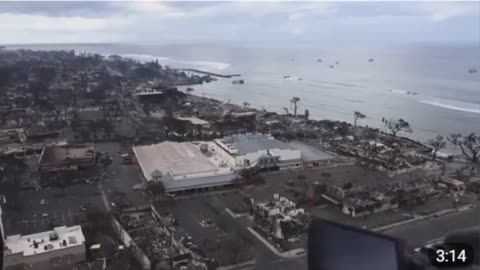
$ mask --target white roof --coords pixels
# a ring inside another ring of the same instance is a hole
[[[176,119],[185,121],[189,121],[191,123],[195,125],[208,125],[209,123],[208,121],[195,117],[176,117]]]
[[[6,256],[12,254],[23,253],[23,256],[30,256],[38,254],[50,252],[75,246],[79,246],[85,244],[85,238],[81,229],[81,226],[77,225],[77,226],[68,227],[64,226],[54,228],[54,230],[28,235],[16,235],[8,236],[5,241],[6,252]],[[35,243],[37,244],[35,248]]]
[[[159,170],[165,176],[169,171],[174,177],[183,176],[205,174],[215,174],[220,171],[230,171],[230,168],[220,168],[219,163],[222,161],[219,156],[207,157],[200,151],[199,146],[189,142],[183,142],[181,143],[168,141],[153,145],[137,146],[133,147],[133,151],[140,165],[145,177],[148,180],[152,179],[152,173],[157,174]]]
[[[251,162],[252,163],[256,161],[261,158],[261,157],[270,155],[273,156],[278,156],[280,159],[280,161],[285,161],[300,160],[301,158],[301,153],[299,150],[283,149],[272,149],[268,150],[260,150],[256,152],[252,152],[247,154],[241,157],[250,160]]]

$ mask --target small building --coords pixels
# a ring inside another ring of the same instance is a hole
[[[52,145],[44,147],[41,153],[38,164],[38,168],[41,173],[45,173],[59,171],[79,170],[78,169],[91,167],[95,165],[96,157],[93,144],[76,144],[74,145]]]
[[[55,228],[51,231],[44,232],[28,235],[15,235],[9,236],[5,239],[4,256],[4,270],[17,269],[24,269],[47,270],[64,269],[68,266],[77,264],[86,260],[85,239],[81,227],[77,226],[68,227],[64,226]]]
[[[379,192],[374,192],[372,195],[371,192],[366,191],[364,192],[360,192],[357,194],[352,194],[352,196],[347,198],[343,200],[342,208],[342,212],[353,217],[357,217],[369,215],[397,208],[399,207],[398,200],[393,196],[389,195]]]
[[[291,201],[284,197],[279,196],[279,194],[273,194],[273,200],[265,202],[257,203],[252,198],[251,200],[253,216],[258,229],[269,236],[273,237],[276,240],[287,240],[295,238],[306,231],[309,221],[309,215],[305,212],[303,208],[297,208],[294,202]]]
[[[201,136],[202,134],[202,130],[205,129],[209,129],[211,126],[209,122],[207,121],[194,116],[184,117],[178,115],[174,115],[175,120],[183,121],[187,122],[189,127],[187,128],[192,131],[192,135],[197,135]]]
[[[85,124],[89,122],[91,122],[105,120],[105,114],[100,107],[88,107],[88,108],[84,108],[80,109],[75,112],[75,119],[81,123],[81,124]]]

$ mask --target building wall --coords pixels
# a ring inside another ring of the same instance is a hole
[[[0,238],[4,239],[5,237],[3,224],[2,215],[2,209],[0,205]],[[0,248],[3,248],[3,246],[0,246]]]
[[[25,257],[21,253],[5,256],[4,260],[5,270],[13,269],[17,269],[18,265],[24,265],[23,269],[42,270],[53,270],[58,268],[83,262],[86,260],[85,249],[85,245],[79,245],[44,253],[29,256]]]
[[[233,156],[227,151],[215,142],[215,143],[209,145],[212,145],[214,150],[216,154],[223,158],[231,167],[235,167],[237,163],[237,161],[235,157]]]
[[[358,212],[356,208],[353,206],[347,204],[343,204],[342,208],[342,212],[353,217],[359,217],[374,214],[372,213],[377,213],[385,211],[392,209],[398,208],[398,203],[393,203],[395,204],[389,203],[385,203],[380,206],[381,207],[375,208],[374,207],[372,211],[366,211]]]

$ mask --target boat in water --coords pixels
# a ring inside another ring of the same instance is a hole
[[[478,71],[474,68],[471,68],[467,71],[471,74],[473,74],[477,72]]]
[[[233,79],[232,84],[244,84],[245,83],[243,79],[239,79],[241,80],[234,80]]]
[[[285,79],[287,79],[291,77],[290,75],[286,75],[282,77]]]

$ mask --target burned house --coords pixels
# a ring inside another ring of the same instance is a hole
[[[60,138],[61,133],[57,130],[53,130],[48,127],[44,125],[34,125],[30,127],[25,129],[25,134],[29,143],[36,142],[42,142],[48,140],[54,140]]]
[[[284,197],[278,196],[280,195],[274,193],[273,200],[267,202],[257,203],[252,199],[252,211],[257,228],[268,237],[274,238],[274,241],[286,241],[297,238],[304,233],[308,225],[309,217],[302,208],[297,208],[293,202]]]
[[[95,166],[96,162],[96,156],[93,144],[76,144],[74,145],[53,145],[44,147],[38,161],[38,169],[40,173],[46,173],[64,171],[75,171],[81,169],[89,168]]]
[[[445,189],[448,193],[451,193],[456,196],[463,195],[466,189],[466,186],[464,182],[459,180],[444,176],[441,176],[439,180],[438,186],[441,188]]]
[[[326,192],[322,197],[341,207],[343,213],[356,217],[374,214],[403,206],[414,206],[422,204],[429,200],[441,195],[441,191],[437,189],[432,181],[423,178],[407,181],[402,181],[367,187],[363,187],[353,188],[347,185],[340,187],[335,185],[327,186]]]
[[[171,214],[161,215],[150,207],[144,207],[142,208],[128,209],[116,216],[115,225],[117,232],[128,247],[132,250],[134,258],[139,262],[143,269],[165,269],[159,267],[161,266],[167,269],[185,269],[206,270],[208,259],[204,257],[196,252],[197,247],[191,242],[192,238],[179,231],[175,228],[177,221]]]
[[[408,181],[404,182],[392,183],[390,187],[397,195],[400,206],[413,206],[422,204],[429,200],[430,200],[441,195],[441,191],[436,188],[433,182],[427,179],[423,178],[421,179]]]
[[[368,215],[385,211],[392,209],[398,208],[399,204],[397,199],[395,195],[387,190],[373,189],[369,189],[365,188],[365,189],[356,190],[350,193],[343,201],[342,212],[353,217],[356,217]]]

